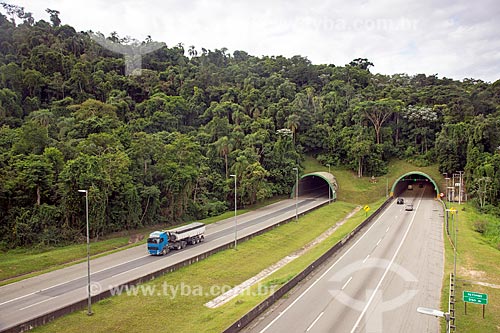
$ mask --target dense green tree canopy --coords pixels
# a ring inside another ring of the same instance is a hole
[[[47,9],[51,22],[37,21],[22,7],[4,4],[0,20],[0,243],[8,247],[39,243],[54,244],[73,241],[84,233],[84,204],[79,189],[89,189],[91,232],[94,238],[113,231],[160,223],[171,223],[218,214],[230,208],[234,189],[229,174],[237,174],[239,203],[247,205],[272,196],[290,193],[294,181],[293,168],[300,165],[305,154],[313,155],[325,163],[348,166],[360,177],[385,174],[390,158],[405,158],[421,164],[438,162],[442,172],[466,171],[467,187],[481,206],[500,205],[500,80],[493,84],[471,79],[460,81],[421,74],[413,76],[372,74],[369,70],[374,64],[365,58],[358,58],[343,66],[313,64],[305,57],[255,57],[243,51],[228,52],[225,48],[210,50],[180,44],[162,48],[143,57],[141,75],[126,76],[123,56],[103,48],[87,35],[61,22],[57,9]],[[107,39],[124,43],[128,40],[113,33]]]

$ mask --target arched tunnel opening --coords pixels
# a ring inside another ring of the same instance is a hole
[[[424,173],[417,171],[413,171],[415,172],[410,172],[403,175],[397,179],[392,188],[391,193],[394,197],[398,197],[412,194],[418,192],[424,197],[437,197],[439,193],[439,189],[435,181],[428,175]]]
[[[304,175],[299,179],[298,194],[299,197],[312,198],[329,198],[335,201],[336,197],[337,183],[335,178],[332,174],[325,172],[318,172]],[[292,190],[291,197],[294,198],[295,196],[295,184]]]

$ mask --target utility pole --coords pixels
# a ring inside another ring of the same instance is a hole
[[[456,174],[454,173],[453,172],[452,179],[452,185],[451,183],[452,189],[452,202],[456,201],[455,200],[455,178]]]
[[[388,179],[386,175],[386,198],[390,197],[389,196],[389,190],[388,187],[389,189]]]
[[[235,190],[234,197],[234,249],[237,249],[237,176],[236,174],[232,174],[229,176],[234,178],[234,192]]]
[[[448,188],[448,179],[449,179],[447,175],[447,173],[442,173],[445,180],[445,198],[446,198],[445,200],[449,199],[448,198],[448,191],[447,186]]]
[[[328,179],[328,201],[329,205],[331,201],[331,193],[330,182]],[[327,164],[327,165],[329,169],[329,175],[331,174],[330,171],[330,164]]]
[[[460,205],[462,201],[462,193],[463,183],[463,179],[462,175],[464,174],[464,171],[458,171],[459,173],[459,204]]]
[[[86,234],[87,242],[87,280],[88,308],[87,315],[90,315],[89,316],[93,314],[91,307],[91,284],[90,263],[90,248],[89,227],[89,215],[88,194],[88,190],[78,190],[78,192],[83,193],[85,194],[86,212],[86,230],[87,236]]]

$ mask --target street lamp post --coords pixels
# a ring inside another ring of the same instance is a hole
[[[454,231],[454,275],[455,279],[456,277],[456,270],[457,252],[457,232],[458,234],[457,222],[455,218],[456,213],[457,215],[457,210],[455,209],[446,209],[446,213],[451,212]]]
[[[389,196],[389,189],[388,178],[386,175],[386,198],[390,197]]]
[[[458,230],[457,225],[457,221],[455,217],[456,211],[455,214],[453,214],[453,223],[455,230],[454,239],[455,237],[454,252],[454,279],[456,279],[456,274],[457,256],[457,236]]]
[[[85,193],[86,209],[86,217],[87,249],[87,276],[88,306],[88,310],[87,315],[90,315],[89,316],[93,314],[91,308],[91,290],[90,269],[90,249],[89,228],[89,222],[88,195],[88,190],[78,190],[78,192],[83,193]]]
[[[449,182],[450,178],[449,178],[446,173],[446,179],[445,177],[446,183],[446,199],[449,203],[450,202],[449,189],[450,191]]]
[[[298,187],[298,168],[293,168],[294,171],[296,171],[296,177],[295,194],[295,218],[297,222],[298,220],[298,192],[299,194]]]
[[[237,246],[237,179],[236,174],[232,174],[229,176],[234,178],[234,221],[234,235],[235,233],[234,240],[234,247],[236,250]]]
[[[461,204],[462,200],[462,189],[463,175],[464,171],[458,171],[459,173],[459,205]]]
[[[328,201],[329,205],[331,201],[331,194],[330,181],[328,181]],[[329,176],[331,173],[330,168],[330,164],[326,164],[328,167]]]
[[[449,333],[450,331],[450,322],[451,318],[450,313],[446,313],[442,311],[434,309],[422,307],[417,307],[417,312],[427,315],[433,316],[437,318],[437,317],[441,317],[445,319],[446,321],[446,328],[447,326],[446,332]]]

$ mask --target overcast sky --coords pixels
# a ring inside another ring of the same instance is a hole
[[[34,14],[36,20],[43,19],[50,20],[45,8],[58,10],[63,24],[69,24],[79,31],[101,32],[106,36],[115,31],[122,37],[127,35],[143,41],[148,34],[156,41],[165,42],[169,47],[181,42],[187,48],[193,44],[200,51],[202,47],[213,50],[226,47],[230,53],[236,50],[242,50],[256,56],[268,55],[305,56],[315,64],[321,63],[343,65],[356,58],[367,58],[376,65],[370,71],[386,74],[406,73],[411,75],[421,73],[457,79],[472,78],[493,82],[500,78],[500,4],[498,0],[421,0],[413,1],[391,0],[311,0],[305,1],[283,0],[98,0],[75,1],[64,0],[3,0],[23,7]]]

